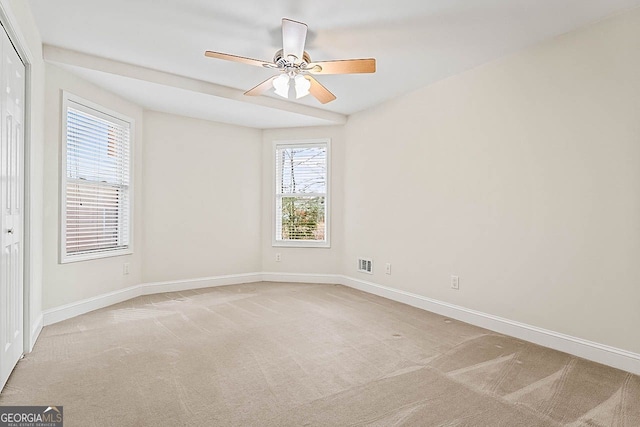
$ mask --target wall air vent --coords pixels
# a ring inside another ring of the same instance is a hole
[[[372,274],[372,269],[373,263],[371,259],[363,258],[358,258],[358,271],[361,272],[365,273]]]

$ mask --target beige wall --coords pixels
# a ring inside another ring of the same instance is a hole
[[[43,300],[44,310],[131,286],[141,283],[142,261],[141,239],[142,231],[142,146],[143,112],[141,108],[79,78],[51,64],[46,64],[45,138],[44,189],[44,263]],[[59,264],[59,174],[61,138],[61,94],[63,90],[135,119],[133,167],[134,196],[133,200],[134,218],[133,224],[134,236],[134,254],[121,256],[63,264]],[[130,275],[123,275],[123,263],[130,263]]]
[[[154,112],[145,112],[144,185],[144,210],[143,281],[150,282],[206,277],[231,274],[260,272],[260,219],[261,131],[252,129]]]
[[[640,314],[640,10],[635,10],[411,93],[349,118],[347,129],[345,188],[345,251],[343,270],[345,274],[495,315],[640,353],[640,336],[636,332]],[[360,255],[373,257],[377,269],[373,277],[355,272],[355,258]],[[460,291],[449,289],[451,275],[460,275]],[[384,275],[384,262],[392,262],[392,276]]]
[[[344,149],[344,126],[320,127],[267,130],[263,131],[262,162],[262,271],[269,272],[331,274],[337,273],[341,262],[343,240],[343,221]],[[273,247],[272,243],[274,223],[273,187],[274,183],[274,166],[273,141],[296,141],[322,138],[329,138],[331,142],[329,205],[330,209],[330,248],[305,248]],[[281,253],[281,262],[275,262],[276,253]]]

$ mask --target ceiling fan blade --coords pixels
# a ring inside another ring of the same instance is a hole
[[[271,77],[249,90],[244,93],[244,95],[253,96],[258,96],[262,94],[273,87],[273,80],[277,78],[280,75],[276,75]]]
[[[282,20],[283,55],[286,60],[291,55],[295,56],[296,60],[293,62],[297,63],[302,62],[307,32],[307,25],[303,23],[284,18]]]
[[[376,60],[372,58],[366,59],[359,59],[337,60],[317,62],[310,63],[308,67],[310,72],[314,74],[340,74],[363,73],[374,73],[376,70]],[[317,66],[321,67],[321,69],[313,68]]]
[[[256,59],[249,58],[228,54],[218,52],[210,51],[206,51],[205,56],[212,58],[221,59],[236,62],[243,63],[256,66],[264,66],[264,64],[271,64],[271,61],[264,61]]]
[[[311,85],[309,91],[317,100],[323,104],[330,102],[336,99],[336,96],[327,89],[313,77],[305,74],[305,78],[310,81]]]

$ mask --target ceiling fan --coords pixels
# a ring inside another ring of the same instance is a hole
[[[273,87],[276,94],[288,99],[292,81],[294,83],[295,95],[297,99],[310,94],[323,104],[336,100],[336,96],[315,79],[313,75],[345,74],[362,73],[374,73],[376,69],[376,62],[374,58],[360,59],[334,60],[317,62],[312,62],[308,53],[304,50],[307,33],[307,25],[287,18],[282,18],[282,30],[283,48],[276,52],[272,62],[249,58],[212,51],[206,51],[204,56],[221,59],[277,70],[279,74],[273,76],[247,91],[245,95],[254,96],[261,95]]]

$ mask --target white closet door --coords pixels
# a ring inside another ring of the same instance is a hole
[[[0,53],[1,59],[0,82],[0,184],[1,228],[0,239],[2,252],[0,267],[0,391],[23,353],[23,225],[24,221],[23,208],[24,109],[25,95],[25,67],[15,50],[4,30],[0,26]]]

